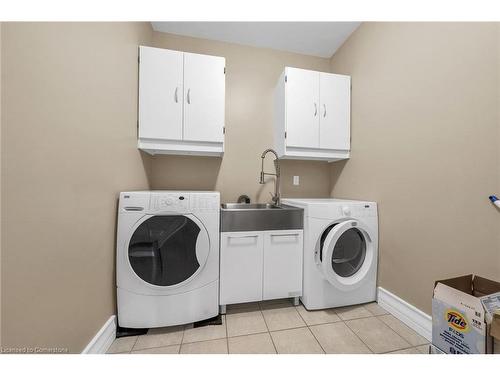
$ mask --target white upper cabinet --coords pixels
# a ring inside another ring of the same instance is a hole
[[[139,100],[138,147],[151,154],[170,154],[220,156],[224,153],[225,74],[225,59],[221,57],[202,55],[141,46],[139,61]]]
[[[194,141],[223,142],[225,101],[225,73],[224,75],[225,62],[225,58],[188,53],[184,53],[184,81],[185,95],[184,118],[184,140]]]
[[[286,126],[287,138],[287,145],[297,147],[319,148],[320,124],[320,72],[291,68],[287,70],[287,97],[286,116],[287,122]]]
[[[351,84],[349,76],[324,73],[320,73],[320,105],[321,109],[320,118],[321,123],[319,141],[320,139],[320,149],[341,150],[350,151],[350,86]]]
[[[140,52],[140,80],[139,101],[140,105],[139,118],[139,138],[170,140],[182,140],[182,132],[183,101],[182,97],[183,89],[183,52],[141,47]]]
[[[349,158],[350,144],[350,97],[351,85],[349,76],[312,71],[294,68],[286,67],[279,80],[275,90],[275,105],[274,138],[275,148],[281,158],[312,160],[323,160],[334,161]]]

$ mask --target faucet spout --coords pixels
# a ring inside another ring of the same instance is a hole
[[[280,198],[280,167],[278,155],[273,149],[266,149],[261,156],[261,168],[259,184],[264,184],[265,175],[271,175],[275,176],[275,192],[272,196],[272,200],[275,205],[280,206],[281,203]],[[264,161],[266,156],[269,152],[273,153],[275,157],[274,163],[275,167],[276,173],[268,173],[264,172]]]

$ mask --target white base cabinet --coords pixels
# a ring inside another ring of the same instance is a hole
[[[223,305],[283,298],[298,297],[302,295],[302,268],[303,246],[303,230],[286,230],[282,231],[221,232],[220,265],[220,304]]]
[[[221,234],[220,271],[220,304],[228,304],[241,303],[262,300],[262,288],[264,241],[262,232],[230,232]]]

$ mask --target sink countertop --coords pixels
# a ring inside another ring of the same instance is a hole
[[[277,206],[273,204],[259,203],[250,204],[242,203],[225,203],[221,205],[221,210],[241,211],[254,210],[303,210],[300,208],[283,204]]]
[[[238,204],[230,203],[221,205],[220,228],[220,232],[238,232],[255,231],[278,230],[292,230],[303,229],[303,223],[304,217],[302,208],[285,205],[277,206],[269,204]]]

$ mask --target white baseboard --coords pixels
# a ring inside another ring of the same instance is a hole
[[[402,299],[394,294],[381,287],[378,287],[377,301],[379,305],[429,341],[432,341],[432,317]]]
[[[99,331],[93,338],[82,352],[82,354],[104,354],[109,348],[113,342],[116,336],[116,326],[117,328],[116,320],[116,316],[112,315],[103,326]]]

